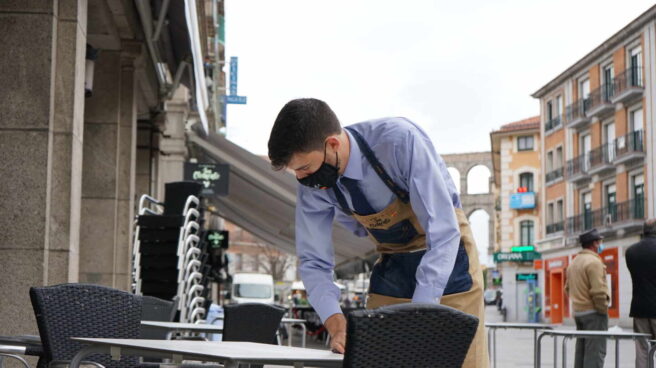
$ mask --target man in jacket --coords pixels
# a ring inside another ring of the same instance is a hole
[[[626,258],[627,266],[631,274],[633,286],[633,296],[630,311],[630,315],[633,319],[634,331],[640,333],[646,333],[651,335],[651,339],[656,339],[656,273],[653,266],[656,265],[656,219],[649,219],[644,223],[642,240],[628,248],[626,254]],[[647,367],[647,353],[649,347],[645,340],[636,340],[636,367],[639,368]]]
[[[572,302],[577,330],[608,330],[608,323],[609,290],[606,281],[606,268],[599,254],[603,251],[602,237],[595,228],[580,235],[579,240],[583,249],[578,253],[567,270],[566,292]],[[606,339],[589,339],[579,338],[576,343],[575,368],[603,368],[606,352]]]

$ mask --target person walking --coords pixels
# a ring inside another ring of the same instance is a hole
[[[577,330],[597,330],[606,331],[608,327],[608,309],[610,298],[609,290],[606,281],[606,268],[599,254],[603,251],[603,238],[595,228],[579,235],[579,242],[583,249],[578,253],[567,269],[567,278],[565,290],[572,303]],[[575,362],[574,368],[602,368],[606,354],[606,339],[594,339],[578,338],[576,343]]]
[[[632,280],[633,287],[632,298],[629,316],[633,318],[634,332],[651,334],[651,340],[656,339],[656,272],[654,268],[656,264],[656,219],[650,219],[644,222],[642,240],[627,249],[625,258]],[[646,368],[648,364],[647,357],[649,346],[645,340],[636,339],[636,368]]]
[[[269,156],[274,169],[292,169],[299,183],[296,207],[296,247],[300,263],[299,272],[308,292],[309,300],[330,333],[332,350],[344,353],[346,340],[346,320],[339,306],[339,291],[333,282],[334,254],[331,236],[334,219],[359,236],[369,236],[380,256],[372,270],[366,307],[370,309],[397,303],[440,303],[479,317],[479,326],[462,367],[488,368],[488,359],[484,328],[483,278],[476,245],[457,191],[444,162],[437,153],[429,137],[419,126],[406,118],[382,118],[342,127],[336,115],[324,101],[308,98],[289,101],[277,116],[268,142]]]

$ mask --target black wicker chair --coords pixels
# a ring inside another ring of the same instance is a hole
[[[83,344],[69,339],[74,337],[139,338],[142,303],[141,297],[122,291],[96,285],[76,284],[64,284],[48,287],[34,287],[30,289],[30,295],[44,351],[43,357],[39,363],[40,367],[69,362],[79,350],[83,349]],[[107,368],[133,368],[139,366],[137,357],[127,357],[115,362],[107,355],[98,354],[90,356],[89,361],[98,363]]]
[[[343,368],[362,368],[433,367],[448,368],[461,366],[478,327],[478,318],[446,306],[408,303],[384,307],[373,310],[359,310],[350,313],[347,318],[347,340]]]
[[[281,307],[259,303],[243,303],[224,306],[224,321],[222,337],[223,341],[241,341],[262,343],[269,344],[277,344],[276,333],[286,310]]]

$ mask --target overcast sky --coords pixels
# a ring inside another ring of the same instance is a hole
[[[329,1],[299,0],[226,0],[226,57],[239,56],[239,94],[248,97],[248,105],[229,105],[227,114],[228,138],[257,154],[265,154],[270,129],[279,110],[290,99],[301,97],[317,97],[329,103],[344,125],[385,116],[404,116],[413,120],[429,132],[439,153],[453,153],[490,150],[489,132],[505,123],[539,114],[539,104],[530,95],[650,7],[654,2],[644,0],[612,1],[601,0],[569,1],[494,0],[444,1],[333,0]]]
[[[642,0],[613,1],[603,0],[551,0],[547,1],[513,0],[426,1],[420,0],[337,0],[325,1],[303,0],[226,0],[226,57],[239,56],[239,95],[248,96],[248,105],[229,105],[227,116],[227,137],[255,154],[266,155],[268,136],[278,111],[289,100],[301,97],[322,98],[333,108],[343,125],[386,116],[404,116],[416,122],[429,133],[439,154],[490,151],[489,133],[504,124],[539,114],[539,102],[529,96],[652,6],[654,2]],[[481,248],[487,246],[485,219],[481,219],[480,224],[472,224]]]

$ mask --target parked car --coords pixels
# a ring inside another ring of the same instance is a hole
[[[493,289],[486,289],[484,293],[484,297],[485,305],[495,305],[497,301],[497,290]]]
[[[231,299],[233,303],[253,303],[251,302],[270,304],[274,304],[274,282],[272,276],[268,274],[242,273],[238,273],[233,276]]]

